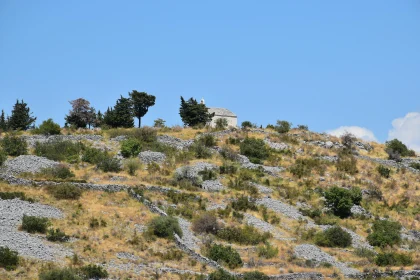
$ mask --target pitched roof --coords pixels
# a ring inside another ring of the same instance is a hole
[[[238,116],[229,110],[224,108],[208,108],[209,113],[215,113],[215,116],[232,117],[236,117]]]

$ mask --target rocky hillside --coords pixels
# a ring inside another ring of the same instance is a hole
[[[389,160],[383,144],[367,143],[357,139],[341,139],[300,129],[280,134],[269,129],[228,130],[221,131],[173,128],[159,128],[63,131],[59,136],[28,135],[1,135],[3,150],[8,153],[0,169],[0,279],[82,279],[97,278],[120,279],[267,279],[378,278],[420,278],[420,158],[404,157],[399,161]],[[58,278],[65,273],[75,278]]]

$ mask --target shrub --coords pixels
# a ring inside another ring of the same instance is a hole
[[[80,198],[82,194],[82,189],[79,188],[71,184],[65,183],[67,184],[62,184],[48,187],[48,189],[49,193],[57,199],[76,200]]]
[[[415,169],[420,170],[420,162],[414,162],[410,164],[410,167]]]
[[[89,221],[89,227],[93,229],[95,229],[101,226],[104,227],[108,226],[107,225],[107,222],[101,218],[100,219],[93,217],[91,217]]]
[[[245,121],[241,123],[241,127],[242,129],[253,128],[257,126],[253,124],[249,121]]]
[[[13,270],[17,268],[19,261],[18,252],[10,250],[9,248],[5,247],[0,247],[0,267],[1,267],[7,270]]]
[[[285,121],[278,120],[276,126],[274,128],[276,132],[281,133],[286,133],[291,129],[292,123]]]
[[[216,146],[216,140],[214,136],[210,134],[204,134],[206,135],[202,135],[198,140],[198,142],[202,143],[204,146],[208,147],[212,147]]]
[[[347,132],[341,136],[341,141],[343,145],[346,150],[346,152],[352,152],[354,148],[354,144],[357,139],[356,138],[354,135],[348,132]]]
[[[182,237],[182,231],[176,218],[168,216],[161,216],[155,218],[149,223],[148,228],[148,233],[149,233],[158,237],[163,238],[168,238],[173,239],[174,235],[175,234],[176,234],[181,237]]]
[[[63,232],[59,229],[58,228],[56,229],[49,229],[46,236],[47,240],[51,241],[52,242],[65,242],[69,241],[70,237]]]
[[[75,177],[75,174],[66,166],[61,164],[57,166],[50,168],[45,168],[41,170],[40,175],[44,176],[48,179],[66,179],[70,178]]]
[[[319,246],[330,247],[340,247],[344,248],[350,246],[352,242],[352,238],[351,235],[338,226],[334,226],[322,232],[316,234],[315,237],[315,244]]]
[[[368,235],[367,239],[370,245],[375,246],[381,247],[392,246],[401,242],[401,238],[400,234],[401,228],[401,224],[397,222],[394,222],[386,220],[378,220],[374,222],[372,229],[372,233]]]
[[[228,126],[228,122],[226,118],[220,118],[215,121],[215,128],[218,130],[223,130],[227,128]]]
[[[219,222],[218,224],[216,216],[211,213],[205,212],[195,219],[193,220],[192,224],[192,228],[194,232],[199,233],[210,233],[215,234],[219,231],[220,227]]]
[[[153,127],[158,128],[164,128],[165,126],[166,121],[160,118],[159,118],[155,120],[154,119],[154,123]]]
[[[234,269],[242,266],[243,264],[242,260],[238,252],[235,250],[230,246],[226,246],[215,244],[209,248],[207,256],[211,259],[217,262],[222,262],[228,266],[229,268]]]
[[[391,170],[388,168],[382,165],[379,165],[377,168],[377,170],[380,175],[385,178],[389,178],[390,176]]]
[[[413,264],[413,262],[412,257],[408,255],[392,252],[390,253],[380,253],[376,256],[375,261],[376,265],[381,266],[408,266]]]
[[[140,141],[138,139],[132,138],[130,138],[123,141],[122,140],[121,147],[121,155],[126,158],[138,156],[142,149],[142,145]]]
[[[337,170],[340,171],[347,173],[351,175],[358,173],[357,164],[357,160],[354,156],[350,155],[340,154],[337,162],[336,165]]]
[[[236,174],[238,170],[238,167],[236,165],[224,163],[223,165],[219,167],[219,170],[220,174],[230,174],[228,175]]]
[[[103,268],[101,266],[95,265],[89,264],[91,265],[84,266],[80,268],[80,269],[84,276],[88,279],[96,279],[107,278],[108,276],[108,272]]]
[[[198,172],[199,175],[201,175],[203,181],[209,180],[213,180],[217,179],[217,175],[216,172],[210,169],[205,168],[203,171]]]
[[[102,159],[97,165],[98,168],[104,172],[120,172],[121,170],[121,165],[120,160],[111,156],[108,155]]]
[[[326,206],[332,209],[335,215],[343,218],[347,217],[351,215],[351,207],[355,204],[360,204],[361,196],[360,189],[355,189],[352,191],[343,188],[337,187],[332,187],[324,193],[326,200]]]
[[[54,141],[42,143],[38,142],[35,145],[35,154],[38,156],[42,156],[55,161],[66,161],[70,163],[75,163],[79,161],[80,155],[85,146],[80,142],[75,143],[71,141],[65,140],[54,140]]]
[[[302,130],[303,130],[307,131],[308,129],[308,125],[297,125],[297,129]]]
[[[1,147],[0,149],[0,167],[2,166],[7,159],[7,155]]]
[[[252,161],[260,162],[260,161],[265,159],[269,157],[269,152],[263,140],[262,139],[250,138],[246,138],[240,145],[240,153],[248,157]]]
[[[386,147],[385,150],[391,160],[400,161],[400,157],[402,157],[415,156],[415,152],[413,150],[409,150],[406,145],[397,139],[392,139],[394,140],[388,141],[385,143]]]
[[[269,280],[270,278],[268,276],[261,272],[257,271],[252,271],[254,272],[245,272],[244,275],[243,279],[246,280]]]
[[[155,173],[160,172],[161,168],[160,168],[159,164],[155,163],[157,162],[152,162],[147,165],[148,174],[149,173],[150,175],[157,174]]]
[[[29,233],[46,233],[47,229],[50,224],[48,218],[38,217],[34,216],[30,216],[24,215],[22,221],[22,226],[21,228]]]
[[[199,159],[203,159],[210,158],[212,155],[211,151],[203,143],[199,141],[195,141],[195,143],[194,144],[190,146],[189,150],[194,153],[194,156]]]
[[[236,152],[232,149],[226,146],[224,148],[223,146],[220,152],[220,153],[223,158],[228,160],[235,161],[238,159],[238,153]]]
[[[1,141],[0,139],[0,143],[3,148],[3,150],[7,155],[12,156],[18,156],[27,154],[28,150],[27,146],[27,142],[22,138],[21,138],[16,135],[6,135]]]
[[[237,280],[237,278],[229,273],[222,269],[219,269],[209,274],[208,280]]]
[[[258,256],[261,257],[268,259],[269,259],[273,258],[277,256],[279,252],[278,248],[271,245],[271,244],[267,242],[262,246],[260,246],[257,248]]]
[[[84,280],[84,279],[76,269],[70,268],[54,268],[54,269],[43,271],[39,274],[39,280]]]
[[[322,171],[322,167],[321,162],[319,159],[307,158],[300,158],[296,160],[294,165],[290,167],[289,171],[295,176],[299,178],[310,176],[313,169],[317,169],[318,171]]]
[[[241,211],[246,211],[249,209],[254,211],[258,211],[258,209],[255,203],[256,202],[251,201],[247,196],[242,195],[236,200],[231,202],[232,207],[234,210]]]
[[[140,167],[141,165],[138,159],[129,159],[125,162],[125,166],[129,175],[134,176],[135,176],[137,171]]]
[[[372,262],[374,259],[376,255],[377,254],[373,251],[365,248],[357,248],[354,250],[354,254],[359,257],[367,258],[368,260]]]
[[[5,200],[11,200],[17,198],[21,200],[27,201],[29,202],[33,202],[35,201],[31,198],[27,198],[25,194],[26,193],[20,192],[0,192],[0,199]]]
[[[33,132],[36,134],[51,135],[56,135],[60,134],[61,129],[59,124],[55,123],[50,117],[50,119],[43,121],[41,125],[36,129],[35,128]]]
[[[217,237],[218,237],[229,242],[234,242],[239,244],[250,245],[254,245],[265,242],[273,236],[267,232],[261,233],[254,227],[247,224],[244,228],[236,227],[227,227],[220,229],[217,233]]]
[[[97,164],[101,162],[106,156],[107,158],[107,153],[104,151],[102,151],[99,149],[88,147],[84,150],[83,154],[82,159],[83,162],[87,162],[93,164]]]

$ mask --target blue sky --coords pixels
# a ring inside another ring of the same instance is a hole
[[[152,124],[155,118],[163,118],[170,124],[181,124],[178,112],[180,96],[206,99],[208,106],[225,107],[237,113],[240,122],[246,120],[265,125],[280,119],[288,120],[295,124],[306,124],[313,130],[320,132],[334,130],[342,126],[355,126],[365,128],[372,132],[379,141],[387,141],[391,129],[404,130],[399,135],[415,133],[404,137],[420,147],[420,22],[420,1],[231,1],[28,1],[2,0],[0,4],[0,107],[9,112],[17,98],[27,101],[40,122],[50,117],[61,124],[70,107],[67,101],[81,97],[88,99],[95,108],[103,110],[115,104],[116,99],[134,89],[156,95],[157,103],[143,120],[144,124]],[[407,128],[407,113],[414,113],[414,119]],[[396,128],[394,120],[401,118],[403,124]]]

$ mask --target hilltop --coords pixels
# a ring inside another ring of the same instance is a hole
[[[274,130],[249,127],[220,130],[213,128],[196,129],[176,127],[113,129],[61,129],[60,135],[47,136],[23,132],[1,135],[3,145],[14,147],[0,169],[0,245],[18,253],[19,262],[6,270],[0,268],[1,279],[44,279],[58,268],[69,267],[67,273],[79,274],[89,278],[98,275],[111,279],[299,279],[393,277],[420,277],[420,159],[414,155],[391,160],[385,144],[369,143],[349,136],[341,138],[312,132],[303,127],[280,133]],[[47,218],[39,220],[29,221],[27,216]]]

